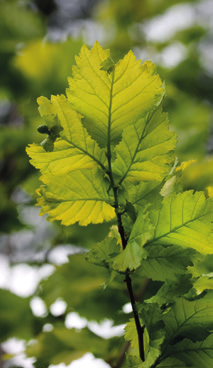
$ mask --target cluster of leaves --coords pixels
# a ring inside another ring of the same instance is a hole
[[[208,268],[209,255],[213,254],[212,219],[212,199],[206,197],[204,192],[184,191],[182,175],[188,164],[178,164],[174,154],[176,134],[168,129],[168,115],[162,111],[162,101],[166,90],[152,63],[148,61],[141,65],[131,51],[115,65],[108,50],[103,50],[96,41],[93,49],[89,50],[83,46],[74,66],[66,96],[52,96],[50,100],[42,96],[38,100],[40,113],[45,123],[38,130],[48,135],[43,144],[32,144],[27,149],[31,162],[41,173],[42,184],[38,192],[38,205],[42,207],[41,214],[47,214],[50,221],[59,220],[67,226],[77,223],[83,226],[108,222],[113,224],[106,238],[93,246],[86,256],[91,265],[84,260],[82,255],[71,256],[69,263],[58,268],[50,278],[43,283],[42,295],[48,306],[58,297],[63,297],[69,308],[74,308],[81,314],[83,300],[88,301],[88,308],[82,312],[89,319],[94,316],[94,311],[90,314],[90,297],[96,307],[95,311],[101,320],[111,308],[115,314],[114,321],[119,324],[124,316],[116,315],[116,308],[121,309],[124,301],[115,296],[124,291],[123,277],[127,286],[134,316],[127,324],[125,337],[131,344],[125,367],[145,368],[166,367],[210,367],[213,361],[213,346],[212,283]],[[37,365],[63,361],[67,363],[91,349],[96,356],[101,356],[113,366],[119,358],[118,349],[112,348],[113,342],[91,346],[93,338],[86,328],[80,332],[69,331],[57,325],[50,333],[41,333],[35,345],[29,347],[28,354],[37,357]],[[86,277],[78,268],[79,263],[88,264],[90,279],[84,284],[81,279]],[[157,285],[154,293],[150,285],[146,292],[138,290],[140,284]],[[46,346],[57,346],[55,361]],[[107,288],[102,293],[97,287],[104,282]],[[69,275],[74,266],[76,277],[71,281]],[[114,304],[107,299],[108,289],[113,297]],[[132,287],[139,291],[136,303]],[[76,345],[80,335],[85,343]]]

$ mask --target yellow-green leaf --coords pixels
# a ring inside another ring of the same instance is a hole
[[[31,159],[31,163],[43,173],[48,172],[55,175],[63,175],[75,170],[92,168],[99,166],[103,168],[106,158],[104,151],[100,149],[95,141],[91,139],[86,130],[81,123],[81,117],[71,107],[65,96],[52,96],[50,102],[46,97],[41,97],[38,99],[40,112],[42,116],[48,118],[48,123],[52,119],[53,121],[56,115],[63,130],[60,134],[61,138],[56,140],[54,144],[54,152],[46,152],[40,145],[32,144],[27,148],[27,152]]]
[[[160,77],[156,74],[154,64],[148,61],[141,65],[139,60],[136,61],[134,55],[131,51],[121,60],[116,64],[111,73],[107,71],[103,70],[103,62],[110,57],[109,50],[104,51],[97,41],[93,49],[88,50],[86,46],[82,47],[79,57],[76,58],[77,65],[73,67],[73,77],[69,79],[69,88],[67,91],[68,98],[73,108],[84,116],[84,124],[91,135],[102,146],[107,146],[108,143],[115,144],[121,138],[121,134],[124,128],[134,123],[149,112],[153,111],[159,104],[164,94],[164,89]]]
[[[110,198],[107,192],[108,184],[103,181],[97,169],[92,170],[77,170],[62,177],[49,174],[41,176],[41,179],[45,185],[45,186],[39,190],[42,195],[38,201],[38,205],[42,206],[41,215],[48,213],[50,220],[61,220],[62,224],[66,225],[70,225],[78,221],[80,225],[86,225],[90,223],[99,223],[111,220],[115,215]]]
[[[150,216],[155,228],[155,231],[152,239],[146,245],[158,244],[167,245],[179,245],[179,246],[192,248],[204,254],[213,254],[213,245],[212,222],[213,218],[212,207],[212,200],[206,200],[203,192],[199,192],[193,193],[193,191],[187,191],[183,193],[164,198],[161,209],[150,213]]]
[[[158,108],[154,113],[148,113],[145,118],[140,119],[135,123],[125,129],[123,133],[123,138],[119,145],[116,148],[117,159],[113,164],[113,171],[115,174],[121,176],[119,182],[128,181],[134,182],[141,181],[160,181],[168,174],[171,169],[170,165],[173,159],[173,154],[170,152],[175,149],[176,140],[176,136],[174,132],[169,131],[168,126],[168,117],[166,113],[162,113],[162,109]]]

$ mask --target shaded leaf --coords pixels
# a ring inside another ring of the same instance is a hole
[[[206,301],[205,297],[194,301],[189,301],[183,298],[176,298],[174,304],[172,304],[171,309],[163,316],[163,320],[165,324],[166,338],[172,343],[178,339],[188,338],[195,342],[203,340],[208,336],[211,330],[213,330],[213,301],[207,300]]]
[[[110,267],[115,270],[122,272],[124,272],[128,269],[130,270],[134,270],[140,267],[142,258],[146,258],[146,251],[135,242],[130,243],[132,244],[128,244],[124,250],[121,250],[120,254],[119,254],[112,258],[111,262],[110,263]]]
[[[194,257],[194,251],[191,249],[183,249],[179,246],[168,246],[166,247],[159,244],[150,247],[146,247],[147,256],[146,259],[143,259],[142,266],[137,272],[143,277],[145,276],[150,278],[155,281],[177,280],[181,274],[185,274],[187,271],[187,267],[192,265],[193,255]]]
[[[125,187],[128,192],[128,200],[138,209],[146,207],[147,205],[152,206],[156,209],[160,207],[162,201],[162,197],[159,193],[162,185],[157,182],[153,181],[150,181],[146,182],[142,181],[137,184],[132,185],[132,183],[125,183]]]
[[[183,296],[188,295],[191,291],[193,287],[193,280],[190,274],[188,273],[184,273],[186,274],[177,275],[177,274],[174,276],[178,276],[176,280],[171,280],[167,279],[157,292],[151,299],[151,301],[159,304],[160,305],[166,305],[174,302],[174,298]]]
[[[135,243],[136,243],[141,247],[142,247],[153,237],[154,229],[152,222],[150,220],[149,213],[147,210],[147,206],[139,211],[137,218],[132,228],[132,229],[128,242],[129,246],[130,246]]]
[[[105,266],[103,267],[109,268],[109,262],[111,261],[111,257],[116,256],[114,255],[120,253],[122,247],[118,244],[118,240],[116,238],[106,237],[102,242],[98,243],[95,244],[92,248],[86,255],[86,259],[90,262],[96,264],[100,266]]]
[[[156,365],[156,368],[186,368],[189,366],[187,365],[182,361],[176,358],[168,358],[164,360],[161,363]],[[193,368],[194,367],[190,365],[191,368]]]
[[[195,368],[210,368],[213,364],[213,335],[211,334],[206,340],[199,342],[193,343],[191,340],[185,339],[181,342],[177,344],[172,346],[168,346],[166,353],[166,357],[173,357],[180,360],[184,362],[187,366]]]
[[[161,345],[163,344],[165,337],[164,324],[162,320],[161,310],[157,304],[144,303],[140,308],[139,313],[140,311],[140,316],[143,322],[148,333],[148,340],[145,346],[145,362],[140,367],[148,368],[152,366],[157,360],[161,353]]]
[[[122,252],[116,256],[112,261],[111,267],[116,270],[123,272],[127,269],[131,270],[136,269],[141,266],[141,261],[147,257],[147,254],[143,246],[147,241],[148,239],[152,238],[153,232],[153,227],[151,223],[147,212],[145,208],[139,212],[137,219],[133,226],[126,248],[120,251]]]

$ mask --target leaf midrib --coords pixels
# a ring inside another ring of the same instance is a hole
[[[145,245],[146,246],[150,245],[155,242],[162,238],[163,238],[172,233],[174,233],[181,228],[184,227],[190,223],[195,222],[193,221],[199,220],[203,217],[204,217],[210,213],[211,212],[207,212],[203,215],[198,217],[196,217],[190,220],[185,222],[179,226],[175,227],[170,231],[162,235],[147,242]]]
[[[63,140],[70,144],[75,148],[82,152],[86,155],[93,159],[104,171],[106,170],[105,166],[94,156],[87,151],[75,144],[70,141],[64,137],[63,136]],[[85,139],[85,143],[86,145],[86,141]]]

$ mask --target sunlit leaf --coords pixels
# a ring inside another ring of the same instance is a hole
[[[119,183],[130,181],[132,182],[152,180],[161,181],[166,175],[170,169],[170,164],[173,158],[170,152],[174,149],[176,142],[175,133],[168,130],[168,119],[167,114],[163,113],[161,108],[158,108],[155,113],[148,113],[145,118],[139,119],[136,123],[129,126],[124,130],[122,140],[116,148],[117,159],[113,164],[113,171],[121,177]]]
[[[57,140],[54,145],[54,152],[48,153],[43,150],[41,146],[33,144],[27,150],[28,155],[32,158],[31,163],[43,173],[45,171],[55,175],[63,175],[75,170],[95,167],[100,166],[104,167],[106,159],[104,152],[100,149],[95,141],[91,139],[86,130],[81,123],[81,117],[76,112],[72,110],[70,105],[66,98],[63,96],[52,96],[50,101],[43,97],[38,98],[39,105],[39,109],[42,116],[48,118],[48,125],[49,129],[54,123],[54,118],[57,117],[63,130],[60,133],[61,139]]]
[[[203,276],[199,277],[199,279],[195,282],[193,286],[196,291],[196,292],[198,295],[202,293],[205,290],[213,290],[213,274],[208,275],[210,276]]]
[[[41,214],[48,213],[50,220],[61,220],[63,224],[70,225],[76,222],[84,226],[90,223],[98,223],[111,220],[115,215],[113,207],[111,205],[111,201],[107,191],[107,183],[104,184],[99,176],[98,170],[91,170],[75,171],[64,176],[55,176],[50,174],[44,175],[41,179],[45,185],[45,188],[41,190],[42,197],[38,201],[38,205],[42,207]]]
[[[131,318],[127,323],[125,327],[125,340],[127,341],[131,341],[131,346],[134,350],[134,348],[138,348],[138,336],[136,330],[135,322],[134,318]]]
[[[120,61],[115,66],[114,70],[110,74],[101,67],[102,64],[110,55],[108,50],[103,50],[97,41],[92,50],[88,50],[86,46],[82,47],[80,54],[76,59],[77,66],[73,67],[73,78],[69,79],[68,99],[74,109],[84,116],[84,124],[92,136],[103,146],[107,146],[108,143],[116,143],[121,136],[122,130],[129,125],[135,122],[149,111],[150,112],[156,108],[160,102],[164,93],[164,88],[158,75],[156,74],[154,65],[148,61],[141,66],[139,60],[135,62],[135,57],[131,51]]]
[[[168,245],[178,245],[182,247],[187,247],[192,248],[204,254],[213,254],[213,237],[211,232],[212,228],[211,222],[212,218],[212,205],[211,201],[207,200],[202,192],[196,192],[195,194],[191,191],[187,191],[183,193],[176,195],[175,194],[164,198],[161,209],[158,211],[149,213],[155,228],[155,232],[152,240],[147,243],[149,245],[155,244]]]

